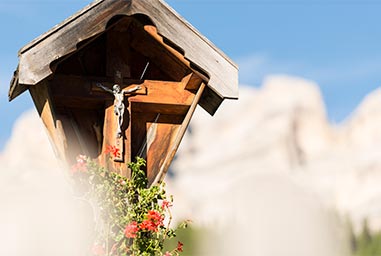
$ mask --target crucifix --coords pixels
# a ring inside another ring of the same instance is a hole
[[[125,103],[125,98],[127,98],[137,94],[146,94],[146,87],[139,85],[131,86],[121,89],[121,85],[123,82],[123,78],[121,72],[117,71],[115,77],[115,83],[111,89],[105,86],[101,83],[95,83],[96,86],[104,91],[109,93],[113,95],[114,99],[113,105],[113,109],[114,121],[109,120],[110,111],[106,109],[106,120],[111,122],[111,125],[115,133],[111,136],[114,136],[112,146],[116,146],[118,154],[113,154],[113,160],[116,162],[124,162],[124,141],[125,137],[124,128],[125,124],[124,123],[125,115],[128,114],[128,120],[130,113],[125,113],[126,107]],[[142,79],[146,70],[148,66],[148,62],[141,78]],[[129,129],[130,124],[127,124],[127,129]],[[128,112],[128,106],[127,109]]]
[[[100,83],[97,83],[96,86],[97,86],[105,91],[110,93],[113,94],[114,98],[114,113],[116,117],[117,121],[117,126],[116,137],[117,139],[122,137],[123,136],[122,132],[122,128],[125,108],[124,99],[125,94],[130,94],[137,91],[142,87],[138,85],[130,89],[126,90],[121,90],[120,86],[118,84],[114,84],[113,88],[112,90],[104,86]]]

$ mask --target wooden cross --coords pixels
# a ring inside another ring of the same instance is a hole
[[[126,107],[124,103],[126,97],[128,98],[138,94],[146,94],[146,88],[141,85],[131,85],[121,89],[123,81],[121,73],[117,70],[115,78],[115,83],[111,89],[105,86],[101,83],[94,84],[100,89],[113,95],[114,98],[113,109],[112,113],[109,109],[105,111],[105,132],[110,132],[110,130],[114,130],[114,142],[112,146],[116,147],[119,154],[113,156],[113,160],[116,162],[123,162],[125,153],[124,150],[124,142],[125,136],[129,139],[129,135],[126,135],[124,130],[124,118],[130,120],[128,110],[127,106],[127,113],[125,113]],[[129,130],[130,124],[128,123],[126,129]],[[111,113],[114,117],[109,117]],[[110,123],[109,125],[110,120],[115,120]]]

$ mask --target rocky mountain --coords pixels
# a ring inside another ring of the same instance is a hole
[[[215,116],[211,118],[201,110],[196,113],[173,168],[176,172],[175,186],[187,199],[190,205],[196,205],[192,213],[208,225],[218,222],[226,224],[230,220],[239,220],[242,230],[249,228],[248,236],[262,237],[263,230],[272,230],[271,234],[283,233],[278,227],[283,226],[285,231],[283,238],[276,239],[278,244],[286,243],[291,250],[288,255],[348,255],[344,248],[348,248],[348,237],[336,230],[345,230],[349,221],[357,233],[361,229],[365,218],[373,230],[381,230],[381,148],[379,126],[381,126],[381,90],[372,92],[345,123],[338,125],[332,125],[328,122],[323,101],[317,86],[313,82],[286,76],[274,76],[268,78],[260,89],[242,87],[239,101],[225,103]],[[259,255],[279,255],[270,250],[272,240],[254,238],[247,241],[260,251]],[[316,248],[310,244],[296,254],[288,240],[313,241]],[[319,247],[317,241],[335,241],[336,245],[323,244]]]

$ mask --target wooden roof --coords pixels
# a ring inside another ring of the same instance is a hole
[[[129,15],[143,14],[149,17],[157,28],[159,34],[181,49],[185,57],[197,68],[205,72],[209,78],[208,84],[200,103],[209,113],[213,114],[224,99],[238,99],[238,67],[223,53],[178,14],[162,0],[99,0],[94,2],[26,45],[19,52],[19,64],[10,85],[9,100],[12,100],[31,86],[38,84],[52,74],[51,64],[56,60],[76,51],[79,44],[85,40],[89,39],[105,31],[108,23],[113,18],[120,15]]]

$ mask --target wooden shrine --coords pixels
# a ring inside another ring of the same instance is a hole
[[[100,164],[114,171],[118,171],[127,176],[129,175],[126,164],[137,156],[144,157],[147,161],[146,171],[150,184],[163,179],[179,145],[195,109],[198,104],[213,115],[224,99],[236,99],[238,95],[238,73],[236,65],[164,2],[160,0],[100,0],[94,2],[24,47],[19,52],[19,64],[10,85],[9,100],[13,99],[25,91],[29,90],[58,156],[64,163],[71,165],[75,163],[77,155],[84,154],[98,160]],[[108,146],[115,146],[118,150],[119,154],[111,159],[103,153]]]

